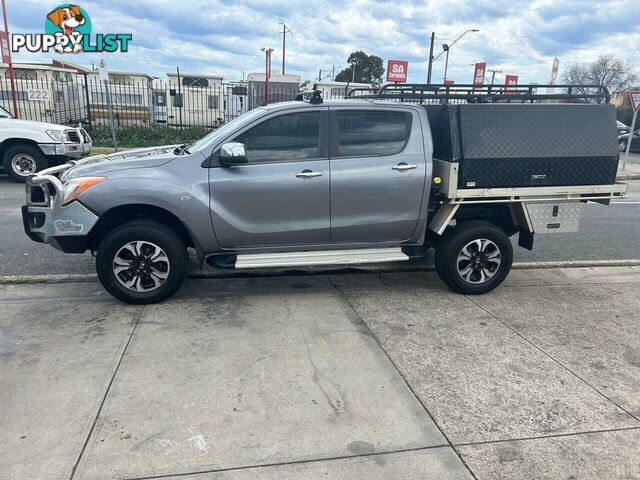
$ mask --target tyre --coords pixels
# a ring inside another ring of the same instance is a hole
[[[464,222],[446,231],[439,243],[435,256],[435,264],[437,272],[442,281],[454,291],[465,294],[481,294],[491,291],[502,283],[509,273],[513,260],[513,250],[509,238],[503,230],[496,226],[487,222],[474,220]]]
[[[100,282],[109,293],[120,300],[132,304],[148,304],[162,301],[172,296],[181,286],[186,276],[188,268],[188,254],[185,244],[176,233],[164,225],[155,221],[140,220],[125,223],[108,234],[99,245],[96,256],[96,269]]]
[[[619,151],[622,152],[626,152],[627,143],[626,140],[619,140]]]
[[[3,168],[5,172],[16,181],[24,183],[29,176],[48,167],[48,161],[44,154],[36,147],[32,145],[22,144],[11,146],[6,149],[3,158]]]

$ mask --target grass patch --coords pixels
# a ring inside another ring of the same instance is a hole
[[[182,129],[167,127],[161,127],[155,128],[134,126],[136,127],[127,127],[116,130],[116,136],[118,147],[131,148],[178,144],[192,143],[206,135],[211,130],[204,127],[186,127]],[[93,142],[93,147],[112,147],[111,130],[107,127],[94,127],[90,132]]]

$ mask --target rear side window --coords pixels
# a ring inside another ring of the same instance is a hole
[[[400,153],[405,147],[409,138],[411,127],[411,114],[407,112],[373,111],[338,111],[338,138],[337,143],[338,157],[386,156]]]
[[[266,120],[237,137],[235,141],[244,143],[248,161],[252,163],[291,161],[320,158],[320,112],[307,112],[309,113],[286,114]]]

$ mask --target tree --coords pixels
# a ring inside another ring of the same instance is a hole
[[[637,70],[630,66],[625,60],[620,58],[613,54],[601,55],[597,60],[590,64],[574,64],[570,66],[563,76],[565,83],[572,85],[588,84],[595,85],[603,85],[608,89],[611,94],[621,91],[627,90],[639,81],[640,77]],[[579,89],[581,92],[586,93],[583,89]]]
[[[347,61],[350,67],[344,69],[335,76],[335,81],[347,82],[351,81],[359,83],[381,84],[385,70],[383,66],[383,62],[380,57],[373,55],[368,55],[362,51],[357,51],[350,54]]]

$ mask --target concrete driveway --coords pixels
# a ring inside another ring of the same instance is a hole
[[[482,297],[466,297],[446,291],[431,272],[190,280],[176,298],[160,305],[137,307],[117,303],[95,283],[0,285],[0,479],[184,478],[189,479],[382,479],[415,478],[434,479],[624,479],[640,477],[638,446],[640,442],[640,267],[590,269],[513,271],[505,287]]]

